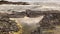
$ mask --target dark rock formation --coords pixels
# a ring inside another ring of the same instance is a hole
[[[60,14],[54,13],[53,14],[49,14],[45,15],[45,16],[41,21],[39,24],[40,24],[40,27],[39,27],[30,34],[38,34],[36,33],[43,34],[53,34],[54,33],[53,30],[55,30],[55,26],[60,26]],[[51,30],[51,31],[50,32],[50,30]]]
[[[0,1],[0,4],[8,4],[19,5],[31,5],[26,2],[12,2],[4,1]]]
[[[8,33],[13,31],[14,32],[18,32],[19,30],[19,28],[16,22],[12,20],[11,21],[7,15],[4,15],[0,14],[0,34],[10,34]]]
[[[59,14],[60,12],[59,10],[48,10],[44,11],[43,9],[41,10],[33,10],[27,9],[26,11],[26,15],[29,17],[40,17],[38,16],[43,15],[54,14],[54,13]],[[43,10],[43,11],[42,12],[42,10]]]

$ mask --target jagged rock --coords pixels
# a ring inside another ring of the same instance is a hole
[[[56,13],[52,13],[54,14],[49,14],[45,15],[45,17],[41,20],[40,25],[37,29],[38,30],[34,30],[31,34],[33,33],[34,34],[38,34],[36,33],[43,34],[53,34],[54,33],[53,30],[55,30],[56,27],[54,26],[60,26],[60,14],[58,13],[59,14]],[[39,32],[39,30],[40,30],[40,31]],[[50,30],[51,30],[51,31],[50,32]],[[44,31],[46,32],[43,32]]]
[[[5,31],[7,34],[12,31],[17,32],[19,31],[19,27],[18,27],[16,22],[12,20],[10,20],[8,16],[4,15],[3,17],[1,14],[0,19],[0,33],[3,33],[4,34]]]

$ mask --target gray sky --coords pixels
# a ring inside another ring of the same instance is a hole
[[[9,1],[18,2],[22,2],[20,1],[25,2],[60,2],[60,0],[6,0]]]

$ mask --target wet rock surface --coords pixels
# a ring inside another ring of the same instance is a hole
[[[9,13],[9,15],[8,15],[9,17],[6,16],[5,14],[3,14],[3,18],[2,15],[1,16],[2,18],[0,20],[3,26],[0,26],[1,27],[1,31],[4,31],[0,33],[3,33],[3,32],[7,34],[8,33],[9,34],[8,32],[11,31],[17,32],[19,30],[18,27],[15,25],[16,23],[16,22],[9,19],[9,18],[19,18],[17,20],[19,19],[19,24],[20,22],[26,25],[24,25],[24,28],[27,28],[25,30],[25,32],[29,34],[30,32],[29,30],[32,26],[34,30],[36,27],[34,28],[34,26],[36,26],[36,23],[39,23],[40,26],[39,27],[38,26],[37,29],[32,31],[31,34],[53,34],[54,32],[52,32],[54,29],[56,29],[56,27],[55,26],[60,26],[60,23],[59,22],[60,22],[60,18],[59,17],[60,17],[60,14],[59,14],[60,12],[59,10],[60,8],[58,6],[57,9],[56,9],[56,7],[52,8],[52,6],[43,6],[43,8],[41,7],[41,9],[40,9],[40,6],[36,6],[34,7],[34,6],[28,6],[28,8],[27,8],[27,6],[25,7],[25,6],[18,6],[17,4],[16,6],[12,6],[12,5],[9,6],[9,5],[6,6],[6,5],[4,6],[2,5],[2,6],[0,6],[2,9],[0,9],[1,13],[3,11],[3,12],[8,11],[6,13]],[[10,14],[10,11],[15,11],[16,13]],[[41,16],[42,15],[43,16],[44,15],[44,16],[42,20],[40,19],[41,17],[38,16]],[[26,11],[26,9],[32,9],[32,10],[28,10]],[[14,22],[14,23],[11,23],[11,22]],[[27,29],[28,31],[26,32]],[[47,9],[46,7],[48,7]],[[40,10],[42,10],[41,12]],[[47,11],[45,12],[45,10]],[[41,20],[41,22],[39,22]],[[12,26],[14,26],[13,28]],[[28,27],[31,26],[31,27]],[[22,11],[22,10],[24,10]],[[56,11],[54,12],[54,11]],[[37,18],[35,19],[35,18]],[[9,22],[7,23],[7,22]],[[33,23],[31,24],[31,23]],[[33,25],[35,25],[33,26]],[[17,27],[15,28],[15,27]],[[7,32],[7,31],[9,31]],[[24,8],[23,7],[24,7]],[[37,7],[37,8],[36,8]],[[51,7],[51,8],[50,7]],[[39,9],[38,8],[39,8]],[[55,10],[56,9],[56,10]],[[39,10],[39,11],[38,11]],[[58,10],[58,11],[57,11]],[[51,11],[51,12],[50,12]],[[5,15],[5,16],[4,16]],[[26,16],[26,17],[25,17]],[[6,17],[7,17],[7,18]],[[22,18],[21,18],[22,17]],[[38,17],[38,18],[37,17]],[[20,19],[19,19],[20,18]],[[9,25],[9,26],[8,26]],[[57,28],[58,29],[58,28]],[[16,29],[17,29],[17,30]],[[32,30],[32,29],[31,29]],[[25,33],[24,34],[25,34]]]
[[[39,24],[41,25],[35,30],[30,33],[33,34],[54,34],[54,30],[57,28],[54,26],[60,26],[60,14],[47,14],[49,15],[45,15],[45,16],[41,21]],[[56,33],[57,33],[57,32],[56,31]]]
[[[1,15],[0,13],[0,34],[10,34],[8,33],[13,31],[14,32],[18,32],[19,31],[19,27],[18,27],[16,22],[12,20],[10,20],[8,16],[4,15]]]

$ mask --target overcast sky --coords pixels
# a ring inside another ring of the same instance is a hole
[[[42,2],[40,1],[45,2],[60,2],[60,0],[6,0],[9,1],[18,2],[22,2],[20,1],[25,2]]]

